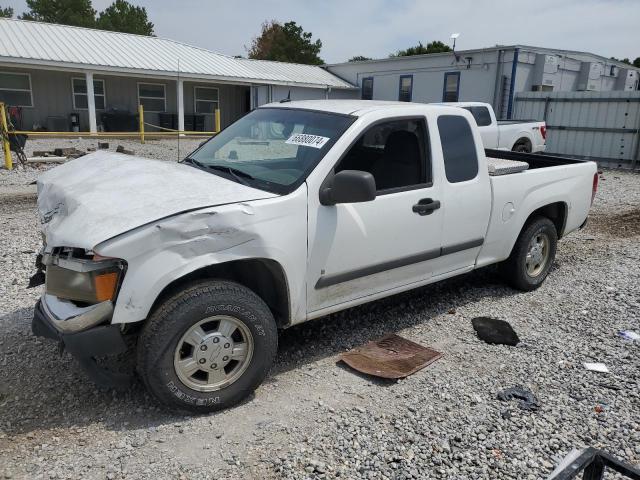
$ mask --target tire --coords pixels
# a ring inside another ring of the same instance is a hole
[[[277,350],[277,327],[271,312],[263,300],[252,291],[241,285],[227,281],[206,281],[193,284],[163,302],[151,315],[141,333],[138,343],[137,359],[138,372],[149,392],[162,403],[173,408],[201,413],[224,409],[234,405],[246,398],[261,384],[273,364]]]
[[[512,151],[516,152],[527,153],[531,153],[531,149],[528,143],[523,141],[518,141],[514,146],[512,150]]]
[[[545,280],[554,261],[557,248],[557,231],[553,222],[546,217],[538,216],[530,220],[523,229],[517,239],[510,256],[501,266],[502,273],[506,280],[512,287],[524,291],[531,291],[538,288]],[[537,240],[545,239],[546,247],[539,248],[535,244],[542,245]]]

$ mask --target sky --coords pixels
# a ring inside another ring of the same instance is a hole
[[[357,55],[381,59],[396,51],[423,42],[439,40],[450,44],[451,33],[460,33],[456,46],[457,50],[503,45],[520,44],[562,49],[586,51],[609,57],[633,59],[640,56],[640,0],[455,0],[451,1],[411,0],[258,0],[254,1],[242,0],[128,0],[132,3],[146,7],[157,36],[173,39],[229,55],[243,55],[265,20],[295,21],[323,43],[321,56],[326,63],[339,63]],[[26,10],[26,2],[22,0],[0,0],[0,7],[12,6],[17,14]],[[109,5],[112,0],[93,0],[94,8],[99,11]]]

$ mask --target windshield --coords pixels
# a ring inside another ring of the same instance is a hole
[[[277,193],[288,193],[301,184],[335,142],[354,120],[354,117],[338,114],[282,108],[264,108],[255,110],[231,125],[190,155],[186,161],[206,170],[237,182]]]

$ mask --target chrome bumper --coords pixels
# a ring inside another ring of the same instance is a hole
[[[52,326],[58,331],[62,333],[73,333],[83,331],[100,324],[110,319],[113,313],[113,304],[110,300],[86,307],[78,307],[69,301],[59,299],[59,298],[45,293],[41,299],[42,308]]]
[[[96,358],[120,354],[126,352],[128,347],[121,330],[120,325],[115,324],[97,325],[110,317],[113,308],[110,301],[84,308],[79,308],[50,295],[45,295],[36,303],[32,325],[32,330],[35,336],[52,339],[59,342],[61,346],[74,356],[96,384],[106,387],[127,388],[133,376],[104,369],[96,362]]]

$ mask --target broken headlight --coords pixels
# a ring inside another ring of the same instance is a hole
[[[73,249],[64,249],[60,252],[52,254],[45,260],[46,270],[45,290],[47,294],[80,303],[93,304],[109,300],[115,300],[125,269],[125,262],[119,259],[107,258],[91,254],[84,254],[80,255]]]

